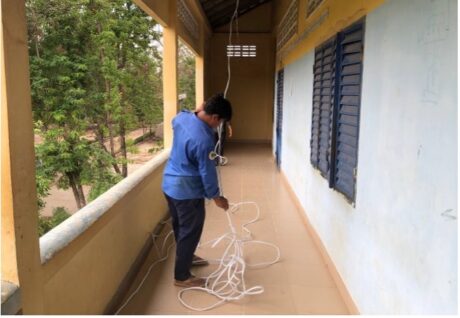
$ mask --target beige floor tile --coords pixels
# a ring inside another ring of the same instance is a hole
[[[180,288],[175,286],[172,284],[159,284],[155,286],[155,292],[149,300],[146,308],[148,311],[146,312],[155,311],[167,312],[170,311],[176,313],[182,314],[186,314],[190,311],[181,305],[177,297]]]
[[[188,305],[199,310],[189,310],[189,314],[206,315],[240,315],[244,313],[244,307],[245,301],[232,301],[224,302],[214,308],[208,310],[204,310],[200,311],[199,309],[204,309],[208,307],[212,306],[220,301],[220,299],[214,296],[203,291],[188,291],[183,294],[183,299]]]
[[[255,242],[250,242],[244,245],[243,252],[244,250],[244,258],[247,264],[248,264],[253,268],[265,267],[272,263],[276,261],[278,257],[278,253],[277,249],[273,246],[269,245],[264,242],[259,242],[253,241]]]
[[[278,198],[275,196],[269,195],[266,202],[271,213],[278,214],[282,217],[286,217],[290,218],[299,217],[296,213],[297,209],[297,207],[294,202],[291,201],[283,198]]]
[[[245,276],[245,280],[248,286],[261,285],[269,284],[270,285],[282,285],[287,283],[286,280],[287,274],[283,265],[281,260],[281,262],[265,267],[251,269],[253,268],[247,268]]]
[[[289,246],[287,242],[286,244],[281,243],[277,243],[281,251],[281,255],[290,262],[305,264],[326,265],[319,251],[314,247],[298,246],[300,247]]]
[[[260,219],[256,222],[247,225],[246,228],[250,231],[252,236],[254,240],[261,240],[269,242],[276,243],[277,240],[275,227],[271,218],[269,215],[263,214]]]
[[[306,240],[313,241],[309,234],[303,221],[298,217],[287,216],[281,215],[272,215],[273,224],[274,224],[276,232],[279,233],[281,238],[286,238],[290,240],[288,241],[294,242],[301,239]]]
[[[241,197],[241,201],[246,202],[254,202],[260,206],[262,202],[266,202],[267,198],[266,190],[262,189],[256,189],[258,190],[250,191],[246,192],[248,191],[243,190],[242,193]]]
[[[307,287],[325,287],[336,288],[335,284],[326,266],[324,265],[307,264],[303,264],[296,262],[291,262],[287,261],[284,265],[287,273],[287,279],[289,284],[293,284],[300,285]]]
[[[306,235],[295,229],[294,225],[290,231],[286,230],[280,230],[275,220],[274,222],[275,230],[275,234],[277,238],[279,246],[285,250],[291,250],[300,253],[310,250],[318,250],[312,238]]]
[[[290,285],[290,289],[295,303],[297,314],[310,314],[343,315],[348,315],[349,313],[347,308],[336,288],[315,288],[296,285]]]
[[[182,306],[177,299],[177,293],[179,290],[171,284],[173,283],[161,284],[148,280],[138,294],[132,299],[121,313],[122,314],[144,314],[154,312],[160,312],[174,314],[188,314],[188,309]]]
[[[177,300],[178,287],[173,286],[174,259],[175,249],[171,249],[171,255],[166,261],[154,268],[137,295],[131,301],[121,313],[128,314],[151,314],[176,315],[197,314],[201,315],[280,314],[347,314],[347,310],[337,290],[324,262],[299,213],[298,209],[275,166],[270,147],[266,145],[229,145],[227,153],[230,164],[220,168],[224,193],[232,202],[256,201],[260,209],[260,220],[248,226],[252,233],[254,239],[276,244],[281,249],[281,258],[278,263],[264,268],[254,269],[246,268],[245,279],[247,288],[259,285],[265,288],[264,294],[248,296],[241,300],[230,302],[208,311],[203,312],[188,310]],[[206,219],[201,243],[217,238],[230,231],[226,214],[211,201],[206,201]],[[191,268],[194,274],[201,277],[209,276],[218,266],[211,261],[220,258],[228,245],[228,241],[224,240],[213,249],[210,245],[198,247],[196,254],[210,260],[212,264],[208,266]],[[270,261],[276,256],[276,251],[270,247],[253,243],[243,245],[244,257],[248,263]],[[255,209],[252,205],[244,205],[230,217],[237,232],[241,232],[241,225],[253,219],[256,214]],[[205,306],[215,303],[216,299],[207,293],[191,292],[183,296],[194,306]],[[153,249],[141,270],[132,289],[134,289],[145,274],[150,264],[156,258]]]
[[[258,295],[248,296],[248,301],[245,307],[245,314],[270,315],[285,315],[296,314],[295,304],[288,286],[283,284],[262,284],[264,289],[264,293]]]

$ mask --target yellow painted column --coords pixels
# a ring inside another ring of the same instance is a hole
[[[204,58],[201,56],[196,56],[195,59],[195,82],[196,88],[195,86],[196,94],[196,107],[200,107],[204,100]]]
[[[19,282],[17,270],[14,223],[12,202],[13,200],[11,188],[10,168],[9,145],[8,123],[6,113],[6,97],[4,93],[5,74],[3,64],[1,77],[2,87],[1,95],[2,99],[1,103],[1,134],[2,138],[1,145],[1,169],[2,173],[1,182],[1,215],[2,235],[1,239],[2,274],[2,279],[13,283],[19,285]],[[3,63],[3,49],[0,56]]]
[[[196,107],[200,107],[204,100],[204,31],[202,25],[200,28],[199,45],[200,55],[196,55],[195,60],[195,83]]]
[[[177,64],[178,56],[178,39],[176,29],[176,15],[177,7],[176,0],[169,0],[169,24],[163,30],[163,81],[164,131],[164,144],[166,149],[172,146],[173,133],[172,128],[172,120],[178,111],[178,68]]]
[[[1,138],[2,144],[1,148],[2,222],[2,279],[19,284],[21,291],[22,306],[23,314],[44,314],[42,271],[39,248],[37,199],[35,181],[35,164],[33,126],[29,77],[29,70],[25,8],[25,0],[2,0],[0,34],[1,56],[1,124]]]

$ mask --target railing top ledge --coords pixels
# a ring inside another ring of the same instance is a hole
[[[21,295],[19,286],[15,284],[8,281],[3,281],[2,279],[1,286],[1,315],[16,315],[21,308]]]
[[[166,161],[169,157],[170,149],[165,149],[130,175],[124,179],[93,201],[40,238],[40,251],[41,263],[44,264],[50,260],[57,252],[63,249],[86,230],[111,208],[117,202]]]

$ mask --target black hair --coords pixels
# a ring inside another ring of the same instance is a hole
[[[224,97],[222,93],[219,93],[209,98],[206,102],[204,107],[204,111],[209,115],[217,114],[221,120],[222,119],[223,119],[227,121],[230,121],[232,117],[232,110],[231,103],[225,98]]]

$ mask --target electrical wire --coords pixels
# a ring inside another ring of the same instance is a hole
[[[116,316],[122,311],[131,300],[139,291],[145,282],[150,273],[154,266],[164,261],[169,257],[169,253],[171,249],[175,244],[174,242],[170,244],[166,250],[166,253],[163,257],[164,250],[169,237],[174,233],[171,229],[166,236],[163,242],[161,250],[157,247],[156,238],[160,236],[152,233],[151,235],[153,243],[156,249],[159,259],[152,263],[141,281],[138,286],[135,290],[127,299],[123,304],[115,313]],[[170,224],[166,220],[163,224]]]

